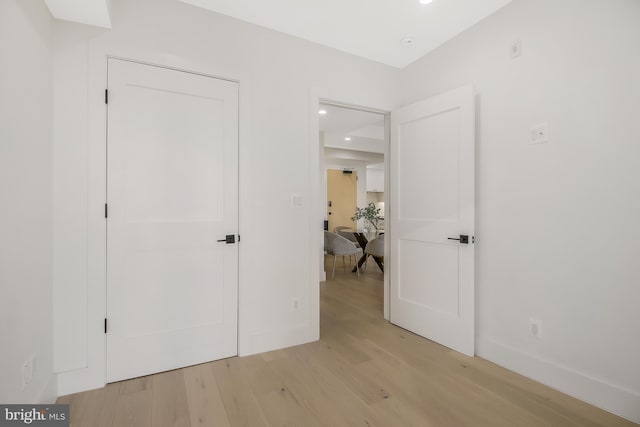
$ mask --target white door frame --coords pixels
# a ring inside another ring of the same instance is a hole
[[[321,186],[327,184],[322,182],[319,177],[323,175],[324,170],[320,153],[324,148],[320,142],[319,135],[319,119],[318,108],[320,103],[337,107],[384,115],[384,172],[385,190],[384,194],[385,212],[384,230],[386,235],[391,232],[390,227],[389,214],[392,208],[389,204],[389,171],[390,137],[391,133],[390,124],[391,109],[370,107],[359,104],[320,97],[317,93],[311,96],[311,123],[316,125],[311,127],[312,152],[319,154],[315,160],[312,155],[310,171],[319,171],[316,199],[319,204],[318,210],[321,216],[321,221],[311,223],[320,225],[326,214],[326,200],[321,200],[322,191],[320,190]],[[383,313],[384,319],[389,320],[390,293],[390,283],[389,268],[384,268],[384,292]],[[313,259],[316,259],[317,252],[315,248],[319,248],[320,258],[317,277],[319,282],[327,279],[324,270],[324,259],[323,240],[319,240],[318,245],[313,246]],[[385,254],[389,254],[390,246],[390,240],[385,238]],[[321,236],[322,233],[320,228],[312,230],[312,236]],[[385,266],[393,261],[385,258]],[[311,216],[315,218],[314,211],[312,206]]]
[[[58,396],[104,387],[106,383],[106,336],[103,328],[106,311],[106,223],[104,216],[104,206],[106,198],[106,105],[104,101],[104,92],[107,85],[107,59],[115,58],[236,82],[239,87],[239,171],[249,167],[247,163],[250,134],[250,91],[251,83],[249,74],[233,69],[227,69],[209,61],[196,61],[151,50],[135,48],[99,39],[89,41],[88,81],[87,106],[88,110],[87,147],[87,185],[88,189],[87,218],[87,353],[86,367],[57,374]],[[241,357],[249,352],[250,334],[244,332],[247,327],[247,314],[243,311],[242,300],[247,288],[243,286],[242,264],[243,252],[241,244],[239,248],[238,311],[238,353]],[[243,226],[246,222],[248,209],[242,209],[250,204],[250,193],[247,180],[239,173],[239,219],[238,234],[242,234]]]

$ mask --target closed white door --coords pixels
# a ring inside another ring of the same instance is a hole
[[[237,242],[238,218],[238,88],[237,83],[190,73],[115,59],[108,59],[107,208],[107,381],[111,382],[237,355],[237,318],[238,248],[236,243],[217,242],[232,234]]]
[[[390,321],[397,325],[470,356],[474,355],[474,142],[475,127],[473,87],[468,86],[410,105],[392,113],[391,119],[392,133],[390,161],[391,210],[390,303]]]

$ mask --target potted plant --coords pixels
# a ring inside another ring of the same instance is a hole
[[[381,209],[376,207],[374,203],[369,203],[366,207],[362,208],[357,208],[355,213],[353,217],[351,218],[353,221],[357,221],[361,219],[365,219],[365,233],[369,230],[379,230],[380,222],[383,218],[379,215]]]

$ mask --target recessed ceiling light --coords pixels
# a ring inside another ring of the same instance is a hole
[[[351,137],[345,137],[345,139],[344,137],[345,141],[351,141]]]
[[[419,0],[419,3],[425,5],[430,3],[434,0]]]
[[[415,38],[407,36],[409,37],[405,37],[400,40],[400,43],[405,46],[409,46],[413,44],[414,43],[414,39]]]
[[[319,115],[325,115],[327,114],[327,110],[323,109],[321,109],[318,111]]]

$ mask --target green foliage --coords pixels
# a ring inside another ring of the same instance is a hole
[[[379,215],[381,209],[376,207],[374,203],[369,203],[366,207],[362,208],[357,208],[355,213],[351,220],[356,221],[362,219],[364,219],[373,229],[378,230],[380,226],[380,222],[383,218]]]

